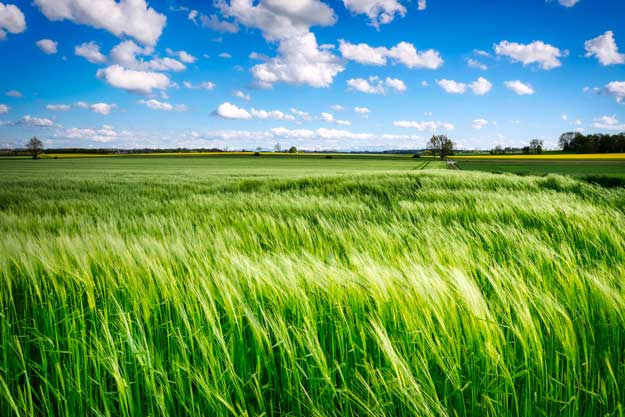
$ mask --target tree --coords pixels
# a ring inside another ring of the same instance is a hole
[[[291,146],[289,150],[288,149],[288,153],[297,153],[298,151],[296,147],[295,146]]]
[[[535,154],[541,154],[543,150],[543,141],[538,139],[532,139],[530,143],[529,148],[529,152]]]
[[[280,143],[276,143],[274,146],[274,152],[281,152],[281,147]]]
[[[43,151],[44,147],[42,141],[35,137],[32,137],[26,144],[26,149],[32,154],[32,158],[34,159],[38,159],[39,154]]]
[[[442,160],[449,155],[453,155],[454,146],[455,146],[454,142],[445,135],[434,135],[430,140],[427,147],[432,153],[434,156],[439,155]]]

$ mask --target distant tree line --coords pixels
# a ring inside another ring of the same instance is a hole
[[[579,132],[568,132],[561,135],[559,141],[559,145],[562,150],[567,152],[584,153],[625,153],[625,133],[621,133],[612,135],[608,134],[593,134],[585,135]]]

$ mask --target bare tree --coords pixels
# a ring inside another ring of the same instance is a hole
[[[430,140],[427,147],[432,153],[434,156],[439,155],[442,160],[447,156],[453,154],[454,146],[455,146],[454,142],[445,135],[434,135]]]
[[[538,139],[532,139],[529,146],[530,153],[537,154],[541,154],[543,150],[543,141]]]
[[[38,159],[39,155],[43,150],[44,149],[43,142],[37,138],[33,136],[25,145],[27,150],[32,154],[32,158],[34,159]]]

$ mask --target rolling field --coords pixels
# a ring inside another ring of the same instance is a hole
[[[162,158],[107,158],[0,161],[0,416],[416,416],[421,417],[498,416],[625,416],[625,190],[600,188],[565,176],[525,177],[440,169],[442,162],[409,159],[351,159],[234,157]]]

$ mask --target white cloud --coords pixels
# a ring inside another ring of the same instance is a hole
[[[387,59],[388,49],[384,47],[372,47],[364,43],[356,44],[352,44],[343,40],[339,40],[339,49],[343,57],[350,60],[363,64],[374,65],[386,65]]]
[[[58,43],[55,41],[48,39],[42,39],[36,42],[36,44],[40,50],[46,54],[56,54],[57,52],[57,47]]]
[[[577,3],[581,1],[582,0],[558,0],[559,4],[565,7],[572,7],[576,5]],[[553,1],[551,0],[546,0],[549,1]]]
[[[513,91],[518,95],[533,95],[535,92],[532,86],[524,83],[518,80],[508,81],[504,83],[507,88]]]
[[[188,20],[190,20],[196,24],[197,26],[197,18],[199,14],[197,10],[190,10],[187,16]]]
[[[118,37],[129,36],[146,45],[156,45],[166,23],[166,16],[157,12],[148,6],[145,0],[92,0],[88,1],[82,0],[35,0],[35,3],[49,20],[57,21],[66,19],[76,23],[83,24],[106,30]]]
[[[186,88],[191,89],[196,89],[213,90],[216,86],[216,84],[210,81],[202,82],[196,85],[195,85],[188,81],[183,81],[183,84]]]
[[[567,121],[568,120],[568,116],[567,114],[563,114],[562,113],[561,118],[563,121]]]
[[[452,80],[444,79],[435,81],[439,86],[448,93],[453,94],[463,94],[466,92],[467,84],[463,83]]]
[[[388,58],[392,59],[394,63],[400,63],[409,68],[417,68],[436,69],[443,65],[444,61],[440,56],[439,52],[432,49],[422,52],[418,52],[412,43],[402,42],[389,49],[385,47],[372,47],[364,43],[357,44],[353,44],[343,40],[339,40],[339,50],[344,58],[364,64],[373,65],[386,65]]]
[[[488,66],[482,63],[481,62],[471,58],[470,58],[468,59],[467,60],[467,64],[470,68],[474,68],[479,69],[483,71],[486,71],[488,68]]]
[[[60,111],[65,112],[70,110],[71,108],[71,106],[70,105],[62,104],[49,104],[45,107],[49,110],[54,111]]]
[[[366,107],[355,107],[354,110],[356,113],[367,116],[370,112],[370,109]]]
[[[20,124],[33,126],[40,127],[51,127],[55,126],[55,124],[52,120],[45,118],[31,117],[33,116],[27,115],[18,120],[18,124]]]
[[[226,119],[241,119],[248,120],[252,118],[252,116],[247,110],[238,107],[228,102],[223,103],[217,108],[216,113],[219,116]]]
[[[246,101],[250,101],[251,100],[251,96],[248,94],[247,94],[240,90],[237,90],[233,92],[233,94],[234,96],[242,99]]]
[[[225,16],[233,17],[246,26],[260,29],[265,39],[271,42],[278,42],[278,55],[273,58],[264,58],[265,62],[254,66],[251,70],[258,86],[268,88],[279,82],[317,87],[327,87],[331,85],[335,76],[345,69],[342,63],[328,50],[319,48],[315,35],[309,30],[312,25],[325,26],[334,24],[336,20],[333,10],[325,4],[317,0],[304,0],[297,2],[289,0],[266,0],[254,5],[250,0],[231,0],[229,4],[222,2],[218,5]]]
[[[534,41],[529,44],[522,44],[505,40],[499,43],[494,45],[494,49],[497,55],[510,57],[515,62],[520,62],[526,65],[537,63],[543,70],[548,70],[562,66],[559,58],[568,56],[568,51],[563,51],[551,45],[547,44],[542,41]]]
[[[233,56],[229,53],[225,52],[221,53],[218,56],[224,59],[231,59],[232,57]]]
[[[404,93],[407,89],[405,83],[401,80],[400,79],[387,77],[385,80],[385,85],[399,93]]]
[[[625,99],[625,81],[614,81],[607,84],[605,89],[608,94],[616,98],[617,102],[622,103]]]
[[[181,61],[188,64],[192,64],[196,62],[197,58],[183,50],[179,51],[174,51],[167,47],[166,51],[170,56],[174,56],[176,57]]]
[[[364,14],[368,16],[371,22],[374,27],[379,27],[379,25],[391,23],[397,15],[404,17],[406,13],[406,8],[397,0],[343,0],[345,7],[354,14]],[[419,7],[420,7],[423,0],[419,1]]]
[[[426,9],[427,5],[426,0],[418,0],[418,10],[420,10],[421,11]]]
[[[300,85],[308,85],[314,87],[329,87],[337,74],[343,71],[344,67],[332,53],[318,49],[316,38],[312,32],[308,34],[287,39],[281,41],[278,49],[279,55],[253,67],[251,71],[259,86],[267,88],[278,82]]]
[[[602,65],[606,66],[616,64],[621,64],[625,63],[625,54],[619,53],[618,47],[615,41],[614,36],[612,31],[606,31],[604,34],[595,38],[585,42],[586,57],[590,57],[595,56]]]
[[[485,95],[492,89],[492,85],[486,78],[480,77],[475,81],[469,84],[467,84],[453,80],[445,79],[437,80],[436,83],[444,90],[448,93],[453,94],[463,94],[469,89],[476,95]]]
[[[102,103],[95,103],[89,106],[90,110],[95,113],[106,115],[110,114],[113,109],[117,107],[115,104],[110,104],[104,103],[100,102]]]
[[[424,121],[420,122],[412,121],[397,121],[393,122],[394,126],[402,128],[415,129],[418,131],[433,131],[448,130],[446,131],[454,130],[455,126],[452,124],[447,122],[431,121]]]
[[[6,96],[16,98],[22,98],[23,96],[23,95],[20,91],[14,90],[10,90],[5,93]]]
[[[347,80],[348,89],[370,94],[385,94],[387,87],[392,89],[399,93],[406,91],[407,87],[403,81],[399,79],[387,78],[383,80],[376,76],[373,76],[368,79],[357,78]]]
[[[292,108],[290,109],[291,113],[292,113],[304,120],[310,121],[312,119],[311,115],[307,112],[303,111],[300,110],[295,108]]]
[[[492,87],[492,83],[491,83],[486,79],[482,77],[479,77],[476,81],[472,82],[469,86],[475,95],[484,95],[491,91]]]
[[[473,120],[472,125],[473,128],[479,130],[488,125],[489,123],[486,119],[480,118],[481,119],[477,119]]]
[[[25,17],[21,10],[16,6],[11,4],[5,5],[0,2],[0,40],[5,40],[7,32],[14,34],[23,33],[26,29],[26,22]]]
[[[322,112],[321,115],[321,119],[324,121],[341,125],[347,125],[348,127],[352,123],[346,120],[341,120],[337,119],[331,114],[326,112]]]
[[[10,108],[10,107],[4,104],[0,104],[0,114],[7,114],[9,112]]]
[[[284,112],[277,110],[268,111],[264,110],[260,110],[253,108],[250,110],[250,114],[255,118],[262,119],[289,120],[292,121],[296,119],[293,115],[289,114],[285,114]]]
[[[103,125],[99,128],[71,128],[59,131],[54,135],[69,139],[88,140],[100,143],[106,143],[121,139],[122,138],[130,138],[133,133],[126,131],[117,132],[112,126],[107,125]]]
[[[130,92],[141,94],[149,94],[155,89],[166,90],[170,85],[170,79],[165,75],[160,73],[143,71],[129,70],[117,65],[113,65],[106,68],[98,70],[97,77],[104,80],[110,85],[117,88],[123,89]]]
[[[217,15],[212,14],[208,16],[204,15],[201,15],[200,19],[202,26],[210,29],[217,32],[226,33],[236,33],[239,31],[239,27],[234,23],[229,22],[220,20]]]
[[[330,108],[336,111],[343,111],[345,109],[344,106],[337,104],[333,104],[335,105],[331,105]]]
[[[432,49],[427,50],[423,52],[418,52],[412,44],[405,42],[401,42],[388,51],[388,56],[409,68],[414,68],[437,69],[442,66],[444,62],[439,53],[439,52]]]
[[[592,127],[599,129],[621,131],[625,131],[625,123],[620,123],[614,114],[611,116],[603,116],[599,118],[594,119]]]
[[[139,100],[138,103],[142,104],[153,110],[172,111],[174,110],[179,111],[186,111],[187,107],[184,105],[173,105],[169,103],[160,101],[153,99],[147,100]]]
[[[81,101],[77,101],[79,102],[75,102],[74,105],[76,107],[85,109],[89,108],[89,104],[87,102]]]
[[[584,123],[579,119],[577,119],[573,122],[575,126],[580,126]]]
[[[134,70],[149,71],[182,71],[187,68],[183,63],[175,59],[167,57],[163,58],[157,57],[147,61],[138,59],[137,56],[151,55],[154,49],[150,47],[141,47],[131,40],[127,40],[120,43],[112,49],[110,55],[113,62],[126,68]]]
[[[95,64],[100,64],[106,62],[106,57],[100,52],[100,48],[98,44],[92,41],[75,46],[75,55],[80,56],[84,58],[88,61]]]

